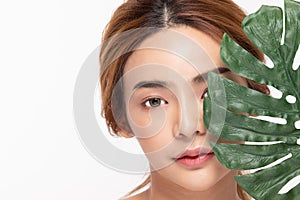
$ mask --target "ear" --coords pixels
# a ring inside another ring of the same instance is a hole
[[[130,138],[134,137],[134,134],[126,131],[122,129],[118,131],[118,135],[125,138]]]

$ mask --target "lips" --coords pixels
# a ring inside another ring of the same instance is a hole
[[[200,156],[200,157],[208,154],[212,154],[213,153],[212,149],[207,148],[203,147],[202,148],[200,147],[201,148],[189,149],[187,150],[178,156],[177,159],[179,159],[185,157],[195,157]]]
[[[207,162],[214,157],[214,153],[211,149],[205,148],[204,147],[202,148],[190,149],[181,154],[177,157],[176,162],[179,163],[184,166],[190,168],[196,168],[201,167]]]

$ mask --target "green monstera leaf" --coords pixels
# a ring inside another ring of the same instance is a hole
[[[278,99],[262,93],[242,86],[225,78],[213,73],[209,73],[208,85],[209,97],[204,100],[204,122],[207,129],[223,140],[211,144],[216,155],[220,162],[229,169],[240,170],[259,169],[252,173],[235,177],[239,185],[254,198],[258,200],[289,200],[300,199],[300,184],[283,194],[279,192],[289,181],[300,174],[300,146],[297,142],[300,137],[300,131],[294,123],[299,123],[300,117],[300,68],[292,67],[300,41],[300,3],[292,0],[285,0],[284,17],[281,8],[273,6],[263,6],[256,12],[245,18],[242,25],[244,32],[251,41],[255,45],[271,59],[274,65],[273,69],[268,67],[232,40],[229,36],[225,34],[221,46],[221,56],[224,63],[235,73],[257,82],[275,87],[283,93],[282,98]],[[287,120],[284,124],[276,123],[249,116],[267,116]],[[285,97],[292,95],[297,102],[289,103]],[[283,161],[278,164],[273,163],[282,158]],[[284,37],[284,42],[282,45],[282,37]],[[285,23],[285,32],[283,28]]]

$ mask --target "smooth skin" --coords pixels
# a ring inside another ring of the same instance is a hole
[[[171,71],[181,76],[186,82],[190,89],[183,89],[181,84],[169,81],[172,88],[149,85],[145,87],[141,87],[133,91],[126,85],[135,80],[124,78],[125,93],[130,95],[130,99],[127,103],[131,126],[147,127],[152,122],[151,113],[160,112],[164,113],[164,121],[163,125],[155,134],[143,137],[143,131],[137,131],[140,130],[148,131],[145,129],[139,129],[134,133],[121,132],[124,135],[138,135],[137,139],[148,159],[150,163],[155,163],[151,167],[151,185],[148,190],[127,199],[132,200],[147,200],[151,199],[160,200],[181,200],[185,199],[194,200],[204,199],[215,200],[235,200],[239,199],[237,192],[237,185],[233,177],[238,172],[229,170],[222,166],[215,156],[214,156],[200,166],[194,167],[188,167],[176,162],[176,157],[179,152],[183,153],[186,149],[205,148],[210,148],[208,141],[214,139],[211,133],[206,130],[203,123],[203,101],[207,94],[207,86],[205,81],[195,81],[195,77],[213,70],[217,67],[225,67],[220,58],[220,44],[204,33],[196,29],[185,26],[179,26],[170,29],[179,33],[183,34],[194,41],[205,50],[207,55],[199,55],[199,53],[189,49],[189,45],[185,45],[179,42],[170,44],[171,49],[182,48],[190,56],[189,59],[197,58],[200,56],[204,64],[205,59],[211,60],[215,66],[198,66],[197,70],[185,59],[171,53],[157,49],[143,49],[137,50],[131,55],[126,64],[124,71],[125,75],[136,69],[147,65],[154,64],[158,66],[165,66]],[[231,72],[222,73],[222,75],[242,85],[246,86],[246,80],[236,75]],[[191,112],[186,112],[185,108],[193,104],[195,97],[197,104],[195,109],[199,116],[189,116]],[[156,38],[164,38],[164,33],[158,33],[143,42],[140,47]],[[164,151],[163,148],[171,144],[174,151]],[[155,72],[152,75],[147,72],[147,77],[153,76],[155,80],[162,79],[161,76],[155,78]],[[188,145],[184,149],[182,143],[189,141]],[[196,127],[190,122],[197,119]],[[150,156],[151,152],[156,152],[156,156]],[[193,90],[193,95],[187,92]],[[169,80],[167,76],[165,80]]]

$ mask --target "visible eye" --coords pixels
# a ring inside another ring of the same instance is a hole
[[[162,99],[158,98],[152,98],[148,99],[142,104],[149,108],[154,108],[164,104],[167,104],[168,102]]]
[[[205,88],[205,89],[202,94],[201,97],[201,99],[209,97],[208,96],[208,88]]]

